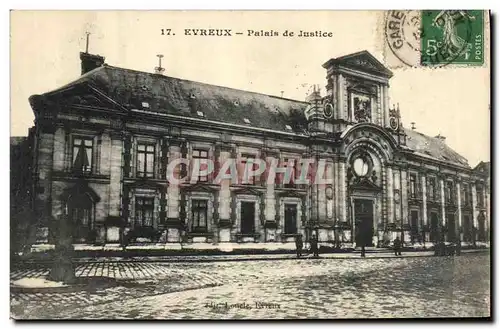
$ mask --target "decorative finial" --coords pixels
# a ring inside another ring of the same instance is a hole
[[[161,59],[165,56],[162,54],[158,54],[157,56],[159,59],[159,66],[157,67],[155,67],[155,72],[158,74],[162,74],[165,70],[161,65]]]
[[[281,95],[281,99],[282,97],[283,99],[284,91],[280,91]]]

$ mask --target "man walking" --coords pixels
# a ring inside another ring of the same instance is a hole
[[[398,235],[394,241],[394,251],[396,256],[401,256],[401,250],[402,244],[400,238],[399,240],[399,236]]]
[[[295,242],[296,248],[297,258],[300,258],[302,255],[303,242],[302,238],[302,234],[300,234],[295,237]]]
[[[315,234],[313,234],[310,239],[310,243],[311,253],[313,253],[313,257],[319,257],[318,242],[317,238]]]

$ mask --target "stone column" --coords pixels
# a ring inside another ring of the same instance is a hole
[[[463,241],[462,222],[462,218],[461,199],[461,185],[460,180],[457,180],[456,185],[456,189],[457,207],[457,211],[458,219],[456,227],[456,233],[458,230],[460,241]]]
[[[490,233],[490,226],[491,228],[490,221],[490,192],[489,194],[490,188],[490,184],[487,180],[484,185],[483,190],[484,204],[486,208],[485,228],[486,232],[485,231],[486,241],[489,241]]]
[[[59,218],[53,218],[52,209],[52,169],[53,165],[54,137],[55,130],[52,124],[45,124],[40,127],[39,139],[38,141],[36,158],[37,162],[38,175],[35,180],[35,195],[34,212],[38,217],[37,228],[44,236],[46,231],[48,234],[47,238],[49,243],[55,243],[54,238],[58,239],[55,235],[57,228]]]
[[[348,200],[345,198],[347,198],[347,194],[346,179],[347,176],[345,158],[341,158],[340,160],[339,167],[340,171],[339,184],[340,189],[339,190],[339,198],[341,203],[339,209],[340,207],[340,220],[343,221],[347,221],[347,204]]]
[[[387,177],[387,188],[386,186],[387,194],[387,209],[388,223],[394,223],[394,180],[393,171],[392,167],[388,166],[386,167]]]
[[[444,180],[441,176],[439,179],[440,188],[441,206],[441,214],[442,226],[445,227],[446,223],[445,201],[445,195]]]
[[[473,226],[472,230],[473,234],[473,242],[477,241],[478,218],[477,205],[477,197],[476,184],[472,182],[471,186],[472,198],[472,206]]]
[[[230,242],[231,238],[230,232],[231,228],[231,192],[230,190],[231,178],[221,180],[220,185],[220,190],[218,194],[218,216],[219,242]],[[216,158],[217,164],[217,168],[220,169],[225,163],[231,159],[232,155],[232,146],[227,144],[216,145],[216,153],[219,156]],[[223,173],[219,173],[222,175]]]
[[[421,179],[422,189],[421,187],[422,193],[422,222],[424,227],[426,227],[428,223],[427,212],[427,189],[426,178],[425,174],[421,173]],[[423,232],[423,228],[420,229],[423,233],[423,240],[424,242],[429,239],[428,238],[428,232]]]
[[[111,137],[110,163],[110,174],[109,201],[109,216],[118,217],[120,216],[121,204],[122,172],[122,159],[123,141],[123,137],[121,133],[117,132],[112,132]]]
[[[57,127],[55,131],[54,137],[53,156],[53,171],[64,171],[64,159],[66,147],[65,142],[66,139],[64,127]],[[94,169],[96,164],[93,164]]]
[[[406,169],[402,169],[401,172],[400,186],[401,186],[401,224],[404,225],[409,223],[408,212],[409,214],[408,207],[408,190],[407,177],[407,173]],[[410,236],[408,231],[404,231],[404,241],[406,242],[410,241]]]
[[[175,243],[180,242],[180,228],[182,227],[180,217],[180,186],[174,182],[169,182],[167,189],[167,218],[166,222],[167,234],[167,242]],[[182,141],[174,139],[169,141],[168,154],[168,158],[170,163],[174,160],[182,158],[181,147]],[[177,179],[181,179],[181,165],[177,165],[171,174],[167,169],[167,176],[172,175]]]

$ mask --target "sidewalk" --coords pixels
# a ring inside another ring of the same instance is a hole
[[[157,262],[174,263],[195,263],[218,262],[245,261],[261,261],[284,260],[297,260],[297,254],[287,253],[285,254],[239,254],[217,255],[171,255],[149,256],[120,256],[98,257],[80,257],[74,258],[73,262],[77,264],[112,262],[128,263],[133,262],[144,262],[153,263]],[[320,254],[320,259],[357,259],[376,258],[429,257],[434,256],[434,251],[403,251],[402,256],[395,256],[393,252],[387,249],[374,249],[366,249],[366,258],[361,258],[359,250],[347,252],[329,253],[324,253]],[[489,253],[489,249],[470,249],[466,250],[462,250],[462,254],[473,253]],[[21,262],[25,264],[50,263],[51,261],[47,259],[42,261],[38,260],[29,260]],[[306,254],[300,259],[314,259],[311,254]]]

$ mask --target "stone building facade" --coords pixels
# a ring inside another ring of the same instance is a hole
[[[365,245],[384,246],[398,235],[407,243],[432,244],[440,238],[473,243],[489,239],[489,173],[471,168],[465,159],[450,148],[442,136],[431,137],[403,127],[398,108],[389,105],[389,81],[393,73],[366,51],[328,60],[323,66],[327,73],[326,96],[315,89],[305,102],[173,78],[161,74],[140,72],[106,65],[102,56],[81,53],[82,75],[71,83],[51,92],[29,98],[35,115],[33,169],[33,207],[39,218],[40,241],[55,242],[57,222],[64,216],[72,222],[74,243],[119,243],[124,230],[137,237],[174,247],[180,243],[187,245],[251,244],[257,247],[292,242],[296,234],[303,234],[307,240],[314,232],[323,244]],[[293,179],[288,182],[278,179],[269,184],[267,171],[247,181],[226,179],[216,182],[216,173],[227,159],[236,159],[238,173],[256,158],[268,165],[276,162],[279,168],[291,167]],[[191,179],[193,159],[211,159],[216,167],[213,173]],[[321,184],[303,183],[297,178],[305,163],[314,173],[322,172],[325,179]],[[189,160],[173,168],[175,176],[189,178],[178,185],[168,181],[169,163],[180,159]]]

